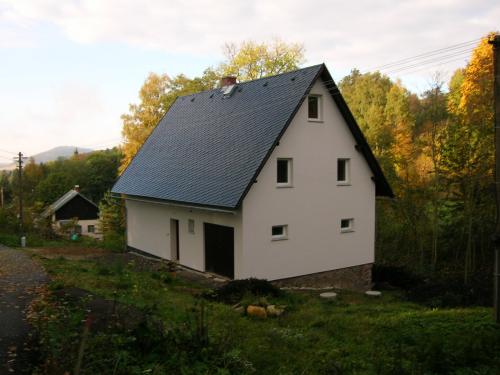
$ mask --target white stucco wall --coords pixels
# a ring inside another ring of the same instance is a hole
[[[218,212],[157,203],[137,201],[126,199],[127,219],[127,242],[129,246],[155,255],[162,258],[171,259],[170,219],[179,219],[179,252],[180,256],[179,263],[200,271],[205,271],[204,250],[204,238],[203,223],[209,223],[233,227],[235,239],[234,249],[235,267],[235,278],[239,278],[241,273],[240,264],[242,246],[241,227],[241,213],[237,211],[233,213]],[[194,219],[195,229],[194,234],[188,232],[188,219]]]
[[[355,150],[355,141],[330,95],[319,80],[310,93],[322,95],[323,122],[308,122],[307,117],[307,99],[303,104],[250,190],[243,202],[242,212],[243,248],[240,278],[255,277],[271,279],[285,278],[374,262],[375,208],[375,185],[371,178],[372,174],[362,154]],[[293,158],[293,188],[276,188],[276,158]],[[337,158],[350,158],[350,186],[337,186]],[[288,224],[288,240],[271,241],[271,226]],[[354,232],[340,233],[340,222],[341,218],[354,218]]]
[[[82,231],[81,234],[87,236],[98,239],[102,239],[102,233],[100,232],[99,225],[99,220],[97,219],[93,219],[91,220],[79,220],[78,219],[77,224],[81,226]],[[55,219],[55,215],[53,215],[54,230],[58,230],[62,227],[60,221],[56,221]],[[88,232],[88,226],[90,225],[94,225],[94,233],[92,233]]]

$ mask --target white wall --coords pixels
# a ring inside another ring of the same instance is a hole
[[[102,233],[100,232],[99,225],[99,220],[97,219],[93,219],[91,220],[79,220],[78,219],[77,224],[81,226],[82,231],[81,234],[87,236],[98,239],[102,239]],[[55,221],[55,215],[53,215],[54,230],[59,230],[61,227],[60,221]],[[89,233],[88,230],[88,226],[90,225],[94,225],[94,228],[95,232],[93,233]]]
[[[372,173],[361,153],[355,150],[355,141],[330,95],[319,80],[310,93],[322,95],[323,122],[308,122],[307,117],[307,99],[303,104],[260,174],[243,202],[243,241],[242,270],[239,276],[278,279],[374,262],[375,202],[375,184],[371,179]],[[293,188],[276,188],[276,158],[293,158]],[[351,186],[337,186],[336,176],[337,158],[350,158]],[[271,241],[271,226],[288,224],[288,240]],[[340,233],[340,218],[354,218],[355,231],[350,233]]]
[[[127,245],[166,259],[171,259],[170,238],[170,219],[179,219],[179,250],[180,256],[179,263],[200,271],[205,271],[204,256],[204,242],[203,223],[209,223],[233,227],[235,239],[235,278],[239,277],[241,271],[239,267],[241,256],[241,213],[238,211],[234,213],[217,212],[193,208],[155,203],[137,201],[126,199],[127,219]],[[194,234],[188,232],[188,219],[193,219],[195,223],[195,230]]]

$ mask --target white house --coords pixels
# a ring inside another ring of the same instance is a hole
[[[291,72],[238,84],[234,78],[226,77],[220,88],[178,98],[111,190],[125,199],[127,215],[127,241],[130,248],[174,261],[191,268],[238,279],[253,277],[274,280],[281,284],[326,285],[360,289],[368,288],[371,281],[371,266],[374,260],[375,222],[375,196],[392,196],[392,191],[360,130],[325,65],[321,64]]]
[[[53,203],[42,212],[41,217],[46,218],[50,217],[53,227],[57,231],[62,230],[66,224],[75,224],[74,231],[77,233],[98,239],[102,239],[102,234],[99,229],[99,209],[97,205],[80,193],[80,189],[78,185],[70,190]]]

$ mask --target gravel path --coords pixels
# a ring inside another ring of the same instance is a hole
[[[47,281],[47,276],[38,264],[32,261],[30,257],[21,251],[8,248],[0,245],[0,375],[7,374],[30,374],[33,361],[36,357],[36,350],[32,344],[32,328],[26,320],[26,309],[33,298],[37,287],[41,285]]]

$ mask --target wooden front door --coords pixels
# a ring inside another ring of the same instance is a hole
[[[173,261],[179,261],[180,256],[179,251],[179,220],[175,219],[171,219],[170,222],[170,227],[171,249],[171,258],[169,258]]]
[[[225,276],[230,278],[234,278],[234,228],[230,227],[212,224],[204,223],[205,251],[205,270],[211,272]]]

